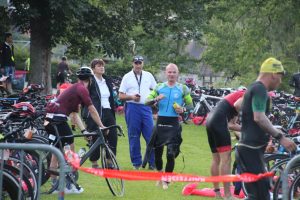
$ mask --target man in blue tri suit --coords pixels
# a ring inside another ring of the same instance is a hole
[[[152,136],[152,141],[155,153],[155,161],[156,167],[158,171],[162,171],[163,167],[163,162],[162,158],[164,146],[167,146],[167,161],[165,169],[165,172],[173,172],[175,164],[175,159],[178,155],[180,151],[180,146],[182,141],[181,134],[182,128],[179,122],[179,115],[186,111],[186,109],[193,109],[192,97],[190,95],[190,91],[187,86],[179,83],[177,81],[179,73],[178,68],[175,64],[171,63],[166,67],[165,71],[167,78],[167,82],[159,83],[150,94],[146,100],[146,104],[151,105],[158,103],[158,117],[156,126],[154,132]],[[158,185],[162,184],[163,189],[167,189],[169,184],[168,180],[163,182],[158,182]],[[185,102],[186,108],[182,107]]]

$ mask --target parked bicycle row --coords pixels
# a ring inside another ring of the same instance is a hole
[[[87,142],[90,151],[81,153],[81,164],[83,164],[90,156],[93,151],[100,146],[101,166],[104,169],[113,169],[118,170],[119,168],[115,155],[110,148],[102,134],[107,130],[117,129],[119,136],[123,135],[122,129],[116,125],[110,126],[96,132],[67,136],[60,136],[56,127],[61,125],[61,121],[54,120],[52,117],[47,115],[45,111],[46,104],[56,97],[52,95],[42,95],[43,86],[37,85],[31,85],[21,93],[12,97],[0,99],[0,104],[1,108],[0,115],[0,142],[11,143],[30,143],[45,144],[58,147],[62,153],[70,150],[70,146],[63,144],[63,140],[67,138],[88,137],[93,137],[97,140],[93,143]],[[37,199],[39,175],[41,177],[40,186],[48,182],[51,176],[59,176],[59,169],[51,169],[51,162],[52,156],[51,152],[33,151],[4,150],[0,152],[1,162],[4,167],[3,174],[1,177],[3,181],[2,193],[1,199]],[[74,169],[66,174],[67,183],[65,193],[80,193],[82,189],[77,182],[78,180],[78,172]],[[114,179],[106,178],[106,181],[112,194],[116,196],[122,196],[124,193],[124,185],[122,179]],[[45,122],[51,124],[56,129],[49,135],[45,129]],[[58,181],[46,193],[50,194],[58,192]],[[22,187],[19,192],[19,182],[22,181]]]

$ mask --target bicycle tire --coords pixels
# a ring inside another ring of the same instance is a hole
[[[49,180],[50,176],[50,175],[47,171],[50,165],[52,155],[53,154],[49,152],[39,151],[33,150],[35,151],[25,151],[28,153],[32,154],[34,157],[37,165],[35,167],[33,166],[31,167],[35,168],[39,173],[38,167],[38,163],[39,155],[41,156],[42,162],[42,180],[41,185],[43,185]],[[50,143],[45,141],[47,140],[42,136],[35,135],[32,140],[26,142],[26,143],[43,144],[48,144]],[[37,174],[38,176],[38,173]]]
[[[290,187],[289,191],[288,195],[289,194],[288,198],[290,199],[294,199],[295,198],[295,194],[296,196],[297,194],[296,199],[300,199],[300,190],[299,192],[300,184],[300,174],[298,174],[295,178]]]
[[[282,198],[282,183],[281,178],[280,178],[279,179],[275,182],[273,192],[273,200],[281,200]],[[280,176],[278,177],[281,177],[281,174],[283,171],[285,166],[282,165],[287,164],[288,160],[284,161],[283,159],[283,161],[279,163],[275,166],[274,165],[274,170],[278,169],[280,166],[280,168],[281,169],[276,171],[280,172]],[[290,172],[288,173],[291,174],[293,176],[298,176],[300,173],[299,168],[300,170],[299,165],[298,166],[292,167]],[[293,177],[289,176],[288,178],[290,182],[295,180],[295,177]],[[292,178],[294,179],[291,179]]]
[[[282,160],[289,158],[290,156],[286,154],[267,154],[269,155],[265,155],[264,158],[265,163],[268,171],[274,166],[276,166],[274,165]]]
[[[105,146],[101,146],[101,150],[100,152],[101,156],[101,160],[102,168],[105,169],[109,169],[120,170],[120,169],[115,156],[113,152],[111,150],[106,144]],[[123,179],[117,178],[105,178],[106,181],[109,188],[111,192],[114,196],[122,197],[123,196],[125,191],[124,187],[124,183]]]
[[[248,196],[247,190],[246,190],[244,182],[237,182],[233,182],[233,186],[236,187],[238,183],[240,183],[242,185],[238,188],[240,188],[238,191],[238,193],[240,193],[240,191],[241,189],[246,197]],[[239,175],[240,173],[238,169],[238,162],[235,160],[233,164],[232,170],[232,174]],[[234,192],[236,192],[235,189]],[[239,194],[235,194],[238,195],[239,195]]]
[[[194,110],[193,115],[195,117],[200,117],[202,118],[198,121],[197,125],[202,125],[204,122],[207,116],[208,112],[206,108],[203,104],[202,102],[198,102],[198,103]]]
[[[30,183],[32,186],[33,191],[34,199],[37,199],[37,194],[38,180],[37,180],[38,178],[35,173],[33,168],[26,163],[26,161],[21,165],[23,165],[24,175],[25,176],[30,180]],[[19,165],[21,161],[18,158],[10,157],[9,156],[8,161],[14,162],[13,166],[17,166]],[[6,169],[8,164],[6,165]]]
[[[13,175],[9,173],[5,170],[3,170],[3,176],[2,193],[2,197],[1,195],[0,199],[4,199],[9,200],[9,199],[13,200],[18,199],[18,193],[19,189],[18,184],[19,186],[18,180]]]
[[[23,174],[23,178],[19,177],[20,172],[18,168],[5,164],[4,167],[4,171],[11,174],[12,175],[19,181],[18,179],[21,179],[23,181],[24,185],[22,183],[22,192],[24,193],[21,195],[25,197],[25,199],[35,200],[36,196],[34,194],[34,189],[32,185],[32,184],[27,176]],[[25,188],[23,186],[26,186],[26,191]]]

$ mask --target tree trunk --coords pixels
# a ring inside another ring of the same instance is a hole
[[[49,34],[47,32],[47,28],[43,26],[45,23],[42,18],[38,19],[32,19],[30,23],[31,29],[31,36],[30,57],[31,67],[30,72],[31,70],[30,77],[30,83],[38,84],[42,84],[45,88],[44,93],[47,94],[51,94],[52,92],[51,77],[51,46]]]

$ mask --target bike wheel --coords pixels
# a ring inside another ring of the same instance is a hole
[[[282,160],[289,158],[289,155],[283,154],[268,154],[270,155],[266,155],[265,154],[264,159],[266,166],[267,170],[269,171],[274,165]]]
[[[4,169],[7,173],[11,173],[14,177],[16,177],[19,182],[21,178],[22,186],[22,192],[23,192],[22,196],[29,200],[35,200],[36,198],[34,192],[34,187],[29,178],[24,173],[22,177],[19,176],[20,172],[20,170],[19,169],[9,165],[4,164]]]
[[[271,185],[271,191],[269,192],[273,193],[273,200],[281,200],[283,199],[282,186],[281,175],[288,161],[289,160],[284,160],[280,163],[274,166],[275,177],[276,175],[278,178],[274,185],[273,188]],[[295,181],[297,176],[300,174],[300,170],[299,166],[296,166],[291,168],[291,171],[289,171],[288,177],[288,181],[289,191],[291,187],[291,184]],[[288,198],[291,199],[293,198]]]
[[[208,112],[206,108],[203,104],[204,103],[199,102],[195,105],[197,106],[194,108],[193,116],[196,117],[201,117],[199,121],[197,121],[197,125],[202,125],[204,122],[207,116]]]
[[[234,189],[234,193],[235,195],[239,195],[241,191],[241,189],[247,198],[248,195],[247,190],[246,190],[244,182],[233,182]],[[233,164],[232,170],[232,174],[238,175],[241,174],[241,170],[239,165],[237,161],[235,160]]]
[[[34,199],[37,199],[37,192],[38,182],[36,174],[34,171],[34,169],[29,166],[26,162],[25,160],[22,164],[21,166],[20,160],[17,160],[19,159],[13,157],[9,157],[8,160],[9,161],[8,164],[5,165],[5,168],[9,170],[9,169],[13,170],[13,168],[11,168],[7,165],[15,166],[18,170],[22,165],[23,166],[24,174],[30,182],[30,184],[33,190]],[[13,172],[16,173],[16,171]]]
[[[12,174],[8,173],[5,171],[3,171],[3,182],[2,195],[0,199],[11,200],[18,199],[19,183],[17,179]]]
[[[50,152],[38,151],[27,151],[27,153],[30,153],[33,157],[32,167],[36,169],[37,175],[40,173],[42,174],[42,181],[41,185],[43,185],[49,180],[50,176],[50,175],[47,171],[50,165],[51,159],[52,154]],[[32,140],[31,140],[25,143],[33,143],[47,144],[49,143],[44,137],[35,135]],[[38,160],[41,159],[42,159],[42,170],[43,171],[39,172],[38,167]]]
[[[293,181],[289,190],[289,199],[300,199],[300,174],[298,175],[296,176],[298,177],[295,177],[294,181]]]
[[[109,169],[118,170],[120,169],[115,156],[114,154],[108,146],[104,146],[102,147],[101,148],[101,158],[102,168],[105,169]],[[105,178],[106,181],[110,190],[114,196],[116,196],[120,197],[124,195],[124,182],[122,179],[118,178]]]

